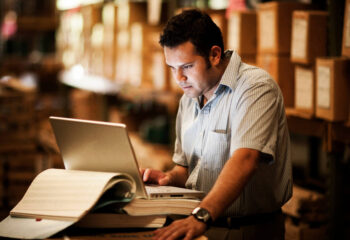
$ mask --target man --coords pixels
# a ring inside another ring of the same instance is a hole
[[[207,195],[189,217],[175,221],[168,226],[155,231],[155,239],[175,239],[182,237],[189,239],[204,234],[211,239],[284,239],[284,222],[280,208],[291,196],[292,188],[291,165],[289,157],[289,137],[283,103],[282,95],[277,85],[265,71],[243,63],[237,53],[231,51],[223,52],[224,47],[221,32],[208,15],[196,10],[187,10],[169,20],[160,38],[160,43],[164,49],[166,62],[184,93],[180,101],[176,124],[176,139],[173,160],[176,165],[171,171],[165,172],[149,169],[141,170],[144,181],[165,185],[173,185],[206,191]]]

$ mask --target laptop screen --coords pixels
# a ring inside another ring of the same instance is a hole
[[[137,186],[136,193],[137,196],[147,198],[147,196],[144,185],[139,172],[139,167],[127,132],[126,125],[118,123],[103,122],[68,118],[56,117],[51,116],[50,121],[53,128],[57,143],[63,159],[65,169],[82,170],[127,173],[133,177]]]

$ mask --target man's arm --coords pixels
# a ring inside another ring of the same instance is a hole
[[[163,172],[158,170],[150,169],[149,168],[140,170],[141,174],[143,177],[143,181],[146,182],[153,183],[161,185],[169,185],[181,187],[184,187],[188,177],[188,170],[187,168],[180,165],[175,165],[173,169],[167,172]]]
[[[202,201],[200,206],[208,210],[214,220],[218,218],[228,206],[234,202],[238,197],[254,172],[257,167],[260,152],[252,149],[243,148],[235,151],[231,157],[226,163],[212,189]],[[203,234],[206,229],[206,225],[203,223],[198,221],[192,216],[185,219],[176,221],[167,227],[156,230],[155,235],[156,239],[176,239],[179,237],[184,236],[185,240],[191,239],[196,236]]]
[[[259,151],[245,148],[242,148],[235,151],[231,157],[226,163],[212,189],[208,194],[203,200],[200,205],[202,207],[206,209],[210,212],[213,219],[214,220],[220,216],[223,211],[231,205],[238,197],[254,172],[258,165]]]

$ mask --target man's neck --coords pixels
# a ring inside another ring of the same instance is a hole
[[[222,59],[220,63],[217,67],[216,72],[217,70],[217,81],[215,85],[213,86],[211,91],[207,93],[202,96],[201,104],[201,108],[205,105],[212,96],[216,90],[220,83],[222,77],[226,69],[230,59],[231,55],[232,54],[226,54],[227,53],[226,51],[224,58]]]

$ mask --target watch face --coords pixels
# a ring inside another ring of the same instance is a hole
[[[194,210],[193,214],[198,220],[203,222],[206,223],[210,221],[211,217],[209,213],[206,209],[202,208],[199,208]]]

